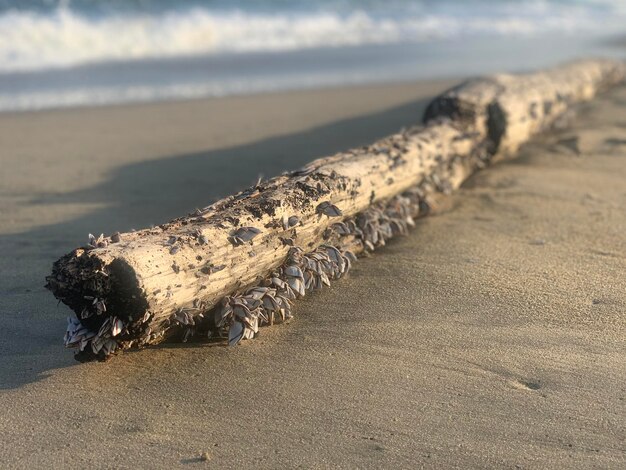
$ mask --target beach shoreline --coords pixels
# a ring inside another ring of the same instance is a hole
[[[619,467],[625,463],[623,417],[626,413],[624,328],[626,253],[623,180],[626,176],[626,88],[621,87],[581,107],[570,128],[549,133],[525,146],[519,159],[478,173],[450,198],[450,210],[419,222],[417,230],[357,264],[347,278],[297,304],[293,323],[262,330],[260,338],[232,349],[205,345],[168,345],[117,357],[108,362],[78,365],[61,343],[67,310],[42,288],[53,260],[86,240],[87,233],[114,232],[161,223],[252,184],[260,174],[270,177],[324,155],[365,144],[418,122],[428,100],[457,82],[452,80],[300,91],[186,101],[0,114],[3,171],[0,181],[0,263],[4,270],[0,283],[0,399],[1,461],[13,467],[76,466],[131,468],[199,463],[200,453],[208,451],[215,466],[400,467]]]
[[[586,57],[624,58],[623,48],[618,45],[620,36],[545,33],[507,37],[434,38],[426,42],[407,42],[317,47],[283,51],[263,51],[180,56],[131,60],[115,60],[36,70],[0,70],[0,113],[10,112],[147,103],[278,93],[367,86],[404,85],[418,81],[435,81],[497,73],[521,73],[549,67],[555,64]]]

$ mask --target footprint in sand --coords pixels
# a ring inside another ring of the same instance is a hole
[[[511,383],[517,389],[534,391],[541,389],[541,385],[540,381],[530,380],[523,380],[519,379],[521,380],[516,380]]]

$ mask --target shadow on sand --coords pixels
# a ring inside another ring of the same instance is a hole
[[[318,157],[366,144],[416,122],[420,119],[427,101],[419,100],[381,112],[335,122],[290,135],[269,138],[245,145],[191,154],[177,155],[117,168],[104,183],[83,190],[52,196],[40,195],[29,204],[95,203],[104,207],[83,216],[57,224],[42,226],[23,233],[0,236],[0,259],[5,269],[13,269],[13,274],[0,279],[0,389],[11,389],[45,378],[54,369],[80,365],[74,361],[71,352],[63,348],[62,340],[68,308],[58,305],[52,295],[43,288],[44,280],[54,260],[85,241],[87,233],[109,233],[158,224],[191,211],[253,184],[259,175],[274,176],[286,170],[297,168]]]

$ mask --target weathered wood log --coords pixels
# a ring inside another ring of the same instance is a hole
[[[468,81],[450,90],[434,100],[428,107],[425,114],[425,121],[446,116],[467,127],[486,135],[493,147],[491,151],[502,157],[512,155],[533,135],[551,126],[554,121],[573,104],[591,99],[598,93],[624,80],[624,63],[605,60],[586,60],[575,62],[543,72],[523,75],[511,75],[503,74]]]
[[[573,104],[588,99],[626,77],[624,63],[598,60],[578,62],[541,73],[514,76],[502,75],[470,81],[443,94],[430,104],[424,117],[425,126],[409,129],[365,147],[314,161],[302,169],[276,177],[191,214],[154,228],[90,240],[90,244],[66,255],[55,263],[47,287],[77,314],[69,320],[66,345],[78,346],[84,356],[106,357],[118,349],[157,343],[169,337],[219,337],[227,335],[232,345],[255,334],[259,326],[290,318],[292,300],[345,274],[357,253],[373,250],[398,233],[405,233],[416,217],[429,213],[435,198],[458,187],[469,175],[497,159],[512,155],[530,136],[548,127]]]

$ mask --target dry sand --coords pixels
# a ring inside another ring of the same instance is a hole
[[[170,345],[122,355],[106,363],[77,364],[61,343],[67,313],[42,286],[52,261],[86,239],[87,232],[110,232],[159,223],[252,183],[260,172],[267,177],[332,152],[372,141],[419,119],[425,99],[451,84],[442,82],[291,93],[175,103],[0,115],[0,463],[6,468],[296,467],[625,468],[626,459],[626,86],[582,107],[571,128],[542,137],[524,148],[519,160],[498,165],[474,177],[450,199],[450,208],[440,215],[422,220],[414,232],[356,264],[349,277],[297,304],[293,323],[263,330],[259,339],[234,348],[199,345]],[[209,452],[210,462],[199,461],[202,452]]]

